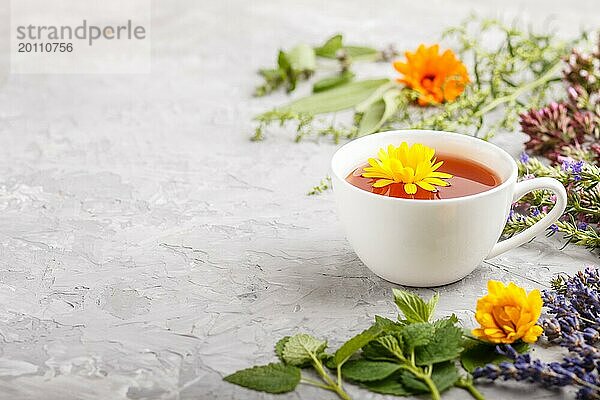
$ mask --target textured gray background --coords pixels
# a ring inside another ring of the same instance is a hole
[[[391,297],[392,285],[376,277],[361,264],[344,239],[335,212],[332,194],[309,198],[304,193],[324,176],[336,146],[325,140],[294,144],[291,131],[273,129],[264,143],[251,143],[252,115],[284,100],[284,94],[255,100],[248,96],[258,81],[253,71],[272,62],[277,48],[305,41],[313,44],[336,32],[346,32],[351,41],[382,46],[393,42],[401,49],[436,40],[444,26],[457,23],[472,10],[488,16],[521,17],[533,24],[554,16],[553,26],[566,35],[576,33],[580,26],[600,27],[597,1],[460,1],[268,1],[156,1],[153,12],[153,72],[149,75],[12,75],[0,89],[0,399],[110,399],[133,398],[193,399],[274,398],[224,383],[222,376],[242,367],[273,361],[272,346],[279,337],[302,330],[331,340],[331,346],[365,328],[376,314],[393,317],[396,312]],[[586,250],[570,247],[560,251],[560,241],[542,238],[482,265],[461,282],[439,289],[442,296],[438,314],[457,313],[466,326],[472,326],[473,308],[488,279],[512,280],[527,287],[544,287],[555,272],[573,272],[598,260]],[[482,388],[489,398],[560,398],[563,394],[524,386],[507,385]],[[279,397],[293,399],[334,398],[331,394],[303,386],[295,393]],[[521,135],[498,138],[512,153],[519,153]],[[393,75],[391,68],[382,64],[364,74]],[[381,398],[350,387],[356,398]],[[447,398],[463,399],[466,393],[452,389]],[[434,290],[419,290],[425,296]]]

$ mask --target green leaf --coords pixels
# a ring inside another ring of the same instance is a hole
[[[394,288],[393,291],[395,302],[398,307],[408,322],[412,323],[417,322],[428,322],[430,319],[437,303],[437,298],[436,294],[427,304],[422,298],[412,293]]]
[[[351,360],[344,364],[342,368],[342,374],[344,378],[358,382],[367,382],[381,380],[386,378],[395,372],[401,369],[400,365],[396,363],[376,361],[373,361],[362,359]]]
[[[367,98],[382,85],[388,83],[390,79],[374,79],[349,83],[324,92],[314,94],[294,101],[280,108],[276,111],[284,111],[314,115],[339,111],[351,108]]]
[[[275,344],[275,352],[278,358],[282,361],[284,361],[283,356],[284,347],[289,340],[291,336],[286,336],[281,339]]]
[[[340,74],[324,78],[314,83],[313,88],[313,93],[322,92],[345,84],[350,82],[356,75],[350,71],[345,71]]]
[[[383,100],[378,100],[370,105],[365,112],[364,112],[360,121],[357,134],[359,137],[370,134],[376,131],[379,124],[384,114],[385,110],[385,104]]]
[[[313,48],[305,44],[300,44],[291,49],[287,54],[287,59],[288,59],[292,69],[296,71],[303,72],[307,71],[312,72],[316,69],[316,59],[315,52]]]
[[[281,363],[272,363],[267,365],[254,367],[238,371],[223,378],[225,381],[254,390],[271,393],[286,393],[294,390],[299,383],[301,378],[301,373],[299,368],[289,365],[285,365]]]
[[[440,393],[452,387],[454,384],[460,377],[458,370],[453,362],[445,362],[434,365],[431,377]],[[412,394],[426,393],[430,391],[425,383],[417,378],[411,373],[407,371],[404,371],[401,376],[400,380],[406,389],[412,392]]]
[[[300,366],[308,362],[312,361],[313,357],[318,358],[320,354],[324,351],[327,346],[327,341],[321,341],[307,334],[297,334],[289,338],[289,339],[283,348],[282,356],[285,363],[297,366]]]
[[[379,56],[379,51],[373,48],[362,46],[344,46],[343,48],[351,59],[364,61],[369,60],[376,60]]]
[[[376,315],[375,318],[375,324],[381,328],[383,333],[388,334],[399,332],[403,330],[404,326],[398,322],[391,320],[387,318]]]
[[[488,364],[498,364],[503,361],[509,361],[508,357],[499,354],[494,350],[497,345],[477,340],[471,340],[468,344],[463,352],[462,352],[460,357],[462,366],[467,372],[472,373],[475,368],[484,366]],[[519,342],[512,345],[514,349],[520,353],[528,351],[529,345],[523,342]]]
[[[329,58],[335,58],[338,50],[342,48],[343,38],[341,34],[337,34],[327,40],[322,46],[315,48],[315,52],[317,56]]]
[[[343,344],[336,352],[334,356],[334,360],[336,365],[340,365],[347,361],[351,356],[363,347],[373,340],[377,338],[382,332],[382,328],[378,324],[374,324],[374,325],[357,335],[353,337]]]
[[[415,361],[417,365],[428,365],[451,360],[457,359],[462,351],[462,331],[459,327],[455,326],[456,317],[452,317],[434,322],[435,330],[430,342],[426,345],[415,348]]]
[[[364,382],[360,385],[370,390],[369,391],[382,394],[386,394],[398,396],[409,396],[415,393],[405,388],[400,379],[400,374],[394,374],[384,379],[379,381],[369,382]]]
[[[434,336],[435,328],[432,324],[428,323],[415,323],[407,325],[402,332],[402,336],[406,351],[409,352],[416,347],[426,345],[430,342],[433,336]]]
[[[401,92],[397,89],[391,89],[384,93],[382,100],[371,105],[361,120],[358,129],[358,137],[378,132],[386,122],[398,111],[399,105],[398,97]]]

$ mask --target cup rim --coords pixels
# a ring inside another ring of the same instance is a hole
[[[464,201],[488,196],[505,189],[516,181],[518,173],[517,165],[513,157],[500,147],[484,140],[470,135],[444,131],[412,129],[404,129],[400,130],[393,130],[380,132],[355,139],[341,146],[332,156],[330,168],[332,173],[342,184],[359,193],[377,198],[383,201],[392,201],[409,203],[428,204],[451,203]],[[422,133],[435,133],[436,135],[460,137],[465,140],[485,146],[501,154],[504,158],[508,160],[511,166],[511,171],[509,177],[502,182],[501,184],[483,192],[464,196],[446,199],[410,199],[380,195],[359,188],[346,181],[345,177],[341,177],[336,171],[334,164],[342,151],[349,145],[361,141],[366,141],[375,135],[381,135],[394,136],[398,134],[408,133],[409,132],[417,134]]]

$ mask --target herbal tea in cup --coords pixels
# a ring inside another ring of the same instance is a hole
[[[386,149],[380,149],[378,158],[372,158],[366,163],[358,167],[346,177],[346,181],[359,188],[380,195],[401,198],[428,200],[456,198],[481,193],[501,184],[501,179],[494,171],[475,161],[462,157],[449,154],[437,154],[434,149],[418,144],[410,146],[404,142],[398,147],[391,145]],[[412,182],[407,184],[407,180]]]
[[[470,136],[446,132],[418,130],[406,130],[377,133],[354,140],[341,147],[332,158],[332,180],[340,219],[345,228],[346,235],[355,252],[365,265],[376,274],[392,282],[412,286],[437,286],[457,281],[471,272],[486,258],[491,258],[522,244],[541,234],[562,215],[566,206],[566,191],[560,182],[549,178],[536,178],[517,183],[517,165],[511,156],[495,145]],[[510,211],[511,204],[527,193],[540,188],[555,192],[557,200],[551,211],[535,225],[508,239],[498,242]]]

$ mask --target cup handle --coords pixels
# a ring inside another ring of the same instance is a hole
[[[567,205],[567,196],[565,188],[558,180],[552,178],[544,177],[522,181],[516,184],[512,202],[514,203],[526,194],[534,190],[546,189],[552,191],[556,196],[556,201],[550,212],[534,225],[512,237],[495,244],[486,259],[495,257],[513,248],[521,245],[529,241],[539,234],[544,232],[548,227],[554,223],[561,217],[565,210]]]

